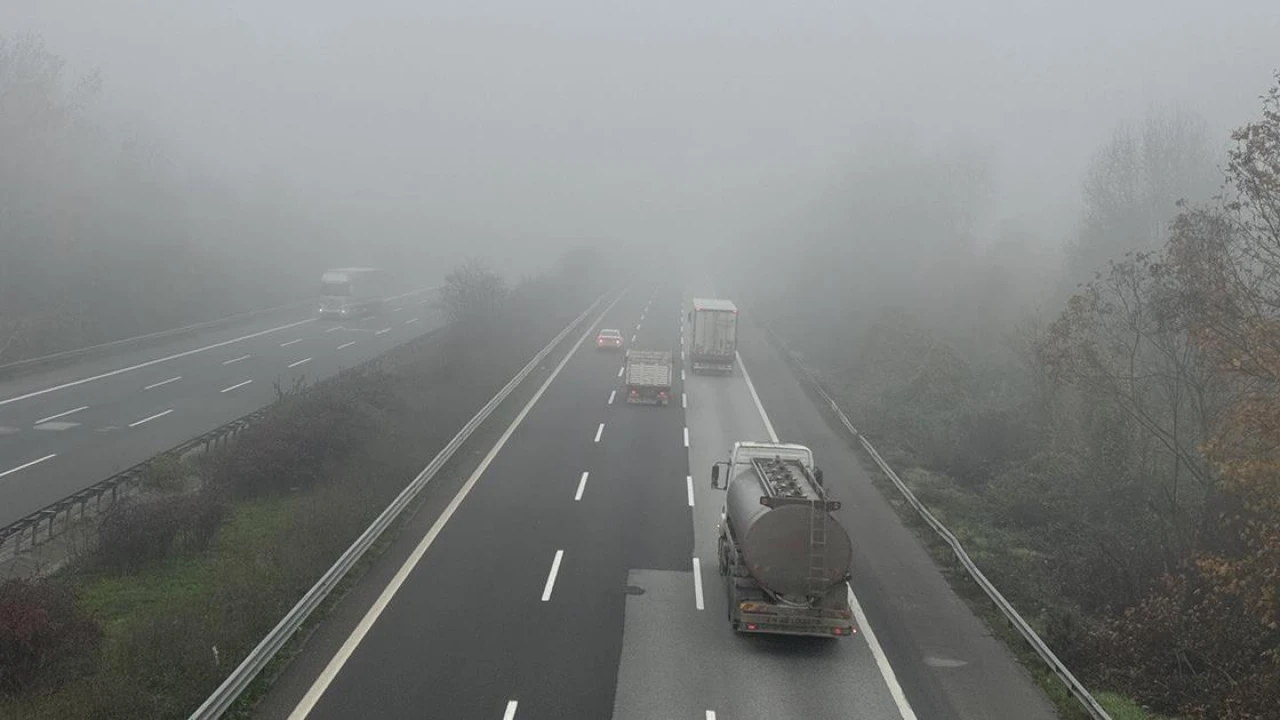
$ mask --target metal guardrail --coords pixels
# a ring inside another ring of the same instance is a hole
[[[582,314],[572,321],[524,366],[453,438],[368,527],[208,698],[190,715],[190,720],[215,720],[228,710],[265,667],[288,642],[302,625],[381,535],[397,518],[473,433],[516,388],[526,379],[553,350],[599,306],[607,294],[596,299]]]
[[[153,463],[162,458],[181,458],[194,451],[208,451],[225,445],[241,432],[266,414],[269,406],[235,419],[197,437],[193,438],[32,513],[0,529],[0,558],[15,556],[53,538],[70,527],[74,520],[86,518],[90,511],[89,504],[93,504],[92,513],[96,515],[103,510],[104,497],[108,507],[123,497],[131,494]]]
[[[1111,720],[1110,716],[1082,684],[1056,656],[1046,644],[982,572],[968,555],[958,538],[932,514],[884,460],[868,439],[858,431],[825,388],[820,379],[801,362],[799,358],[762,318],[754,315],[755,322],[764,328],[771,344],[780,351],[787,362],[834,415],[839,422],[860,444],[908,503],[939,537],[945,542],[976,584],[983,590],[1012,626],[1058,678],[1093,720]]]

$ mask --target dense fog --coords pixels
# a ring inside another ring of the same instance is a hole
[[[5,93],[3,133],[7,272],[31,280],[16,258],[70,286],[92,282],[103,288],[68,314],[114,302],[147,305],[148,292],[117,299],[119,285],[151,284],[169,267],[212,313],[310,293],[318,268],[348,264],[380,264],[431,281],[465,257],[479,256],[511,275],[534,271],[562,248],[582,243],[668,255],[671,267],[706,261],[697,250],[724,245],[795,248],[798,240],[877,254],[853,265],[914,268],[941,260],[958,231],[967,245],[1052,275],[1063,248],[1080,241],[1091,161],[1118,133],[1172,113],[1199,128],[1213,164],[1227,130],[1249,114],[1268,79],[1278,15],[1270,3],[1128,3],[1108,7],[1000,2],[801,5],[754,2],[630,6],[581,2],[300,3],[91,2],[7,0],[0,10],[6,41],[4,83],[27,91]],[[14,67],[33,52],[22,35],[36,38],[61,71],[35,87]],[[46,99],[68,109],[55,124],[30,109]],[[202,314],[184,307],[119,333]],[[29,293],[8,280],[11,306],[30,306]],[[1166,207],[1181,186],[1158,196]]]

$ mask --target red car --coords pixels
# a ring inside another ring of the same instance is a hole
[[[597,350],[621,350],[623,347],[623,339],[621,333],[615,329],[601,329],[596,339]]]

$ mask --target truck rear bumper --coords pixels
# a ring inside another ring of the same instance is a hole
[[[710,373],[725,374],[732,374],[735,365],[731,362],[721,362],[703,361],[694,359],[692,363],[692,370],[698,374]]]
[[[831,618],[819,618],[783,617],[743,613],[731,623],[736,632],[747,634],[773,634],[839,638],[852,636],[857,633],[857,629],[850,621]]]

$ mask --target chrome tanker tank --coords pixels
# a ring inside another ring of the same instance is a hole
[[[784,460],[755,459],[735,465],[732,480],[728,485],[725,509],[736,543],[749,572],[764,589],[790,602],[804,602],[806,598],[825,591],[847,578],[852,554],[851,542],[846,531],[830,511],[839,508],[839,503],[829,501],[819,482],[798,463]]]

